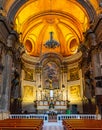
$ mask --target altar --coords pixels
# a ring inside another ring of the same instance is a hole
[[[53,105],[55,106],[51,107],[50,106],[50,102],[48,101],[43,101],[39,100],[41,101],[37,101],[37,110],[39,114],[41,114],[48,113],[46,114],[52,113],[52,112],[57,114],[58,113],[65,113],[66,109],[67,109],[67,105],[66,101],[56,101],[52,102],[55,103]]]

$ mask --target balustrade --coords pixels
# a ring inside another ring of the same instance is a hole
[[[45,121],[43,122],[48,122],[48,115],[46,114],[12,114],[8,117],[11,119],[36,119],[34,118],[39,119],[43,119]]]
[[[90,114],[69,114],[71,115],[65,114],[58,114],[57,117],[57,122],[60,122],[58,123],[62,122],[63,119],[101,119],[101,117],[99,114],[97,118],[97,115],[93,114],[88,115]],[[38,119],[42,119],[45,121],[43,122],[48,122],[48,114],[12,114],[8,117],[11,119],[32,119],[36,118]]]

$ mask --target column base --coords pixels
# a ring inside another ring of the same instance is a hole
[[[10,112],[6,112],[0,111],[0,120],[8,119],[10,114]]]

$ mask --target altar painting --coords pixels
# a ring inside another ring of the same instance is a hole
[[[49,89],[49,88],[52,89],[58,89],[59,87],[59,68],[56,63],[52,62],[47,63],[44,67],[43,72],[43,77],[44,81],[43,79],[44,83],[43,84],[44,88]]]
[[[76,67],[69,70],[70,75],[70,79],[71,81],[75,80],[79,80],[79,71],[78,67]]]
[[[33,81],[33,75],[34,71],[32,69],[26,68],[25,71],[25,80],[29,81]]]
[[[23,101],[26,102],[30,102],[34,100],[33,91],[33,86],[27,86],[29,85],[23,87],[24,91],[23,89],[24,92],[23,93]]]
[[[70,97],[72,100],[76,100],[80,98],[81,96],[80,85],[72,85],[74,86],[70,86]]]

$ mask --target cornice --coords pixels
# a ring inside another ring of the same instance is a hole
[[[54,53],[47,53],[43,55],[40,57],[40,63],[44,62],[44,60],[49,59],[49,60],[54,59],[58,59],[61,64],[63,60],[63,58],[60,54]]]
[[[62,63],[66,63],[70,64],[80,61],[81,57],[82,57],[82,53],[80,52],[79,52],[75,54],[74,55],[63,58],[59,58],[60,56],[57,55],[55,58],[54,54],[52,58],[54,58],[52,59],[58,58],[60,62],[62,65]],[[48,60],[49,56],[49,55],[44,56],[46,57],[42,57],[42,59],[38,57],[35,57],[28,55],[26,54],[27,53],[23,54],[22,58],[22,62],[30,64],[35,65],[38,63],[40,64],[43,60],[47,58]]]
[[[34,57],[29,55],[25,53],[22,55],[22,62],[23,62],[34,65],[34,64],[39,63],[39,58],[38,57]]]
[[[83,53],[79,52],[75,54],[65,58],[63,58],[63,62],[68,62],[66,63],[71,64],[77,62],[81,59],[82,55],[82,54]]]
[[[95,20],[96,12],[95,10],[89,1],[85,0],[78,0],[76,1],[80,3],[78,4],[81,4],[83,6],[87,13],[90,19],[90,22],[93,22]]]
[[[16,13],[19,9],[24,3],[28,2],[28,0],[16,0],[13,4],[9,10],[8,15],[7,13],[7,17],[11,20],[9,21],[13,21],[14,17]]]

